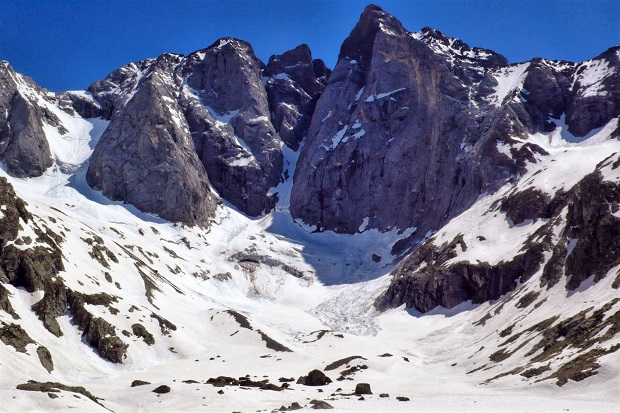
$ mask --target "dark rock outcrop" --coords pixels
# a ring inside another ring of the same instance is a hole
[[[39,346],[37,349],[37,354],[41,363],[42,366],[50,373],[54,370],[54,366],[52,356],[48,349],[44,346]]]
[[[99,402],[101,399],[95,396],[83,387],[81,386],[70,386],[56,382],[38,382],[34,380],[30,380],[26,383],[20,384],[15,387],[19,390],[28,391],[38,391],[50,394],[57,393],[61,391],[76,393],[76,398],[78,393],[79,394],[84,396],[108,411],[109,410]]]
[[[69,92],[65,92],[60,96],[59,103],[59,107],[71,114],[75,115],[75,113],[85,119],[110,117],[108,113],[104,110],[98,102],[96,102],[92,96],[81,93]],[[63,108],[63,101],[65,103]]]
[[[59,237],[47,228],[45,233],[37,225],[32,222],[32,215],[26,208],[26,203],[16,195],[13,188],[5,178],[0,178],[0,206],[2,210],[2,216],[0,220],[0,282],[9,283],[17,287],[22,287],[30,292],[44,289],[46,283],[64,269],[61,252],[58,244],[55,240]],[[37,240],[43,243],[27,249],[18,248],[15,244],[9,244],[10,241],[15,241],[18,233],[25,225],[34,225],[33,231],[38,235]]]
[[[437,248],[428,242],[419,247],[416,251],[402,261],[394,272],[394,278],[385,293],[376,300],[376,307],[382,310],[406,304],[407,308],[412,308],[425,313],[440,305],[448,309],[469,300],[476,304],[499,298],[502,295],[514,290],[518,282],[525,282],[541,267],[544,257],[543,252],[548,249],[549,235],[537,234],[533,239],[538,239],[538,235],[542,235],[542,241],[530,243],[525,251],[515,256],[509,261],[501,261],[497,264],[461,262],[446,264],[449,260],[457,256],[455,250],[462,240],[456,239]]]
[[[132,333],[138,337],[142,338],[147,345],[151,345],[155,344],[155,341],[153,336],[142,324],[136,323],[132,325]]]
[[[163,394],[168,393],[172,390],[171,389],[169,386],[165,385],[160,385],[151,392],[153,392],[159,394]]]
[[[604,181],[600,172],[597,171],[588,175],[574,187],[564,196],[568,211],[566,219],[566,228],[561,237],[553,249],[553,254],[544,268],[541,284],[550,288],[562,279],[563,274],[567,277],[567,288],[572,290],[580,286],[582,282],[593,275],[595,282],[603,278],[609,270],[620,263],[620,218],[614,215],[614,210],[620,209],[620,185],[608,181]]]
[[[366,383],[359,383],[356,385],[355,392],[353,392],[357,395],[370,395],[374,393],[372,393],[370,384]]]
[[[22,287],[31,292],[44,289],[46,282],[60,271],[64,269],[64,265],[62,261],[62,256],[59,249],[51,250],[45,247],[39,246],[24,250],[16,247],[14,244],[3,248],[0,257],[0,279],[5,278],[10,283],[18,287]]]
[[[17,196],[12,186],[5,177],[0,177],[0,208],[2,208],[2,215],[0,218],[0,249],[3,249],[9,241],[13,241],[17,238],[18,232],[22,229],[22,223],[26,223],[32,219],[32,215],[27,209],[27,203]]]
[[[333,409],[333,406],[326,402],[326,401],[314,399],[309,402],[309,403],[312,407],[310,408],[315,409]]]
[[[546,218],[550,218],[550,214],[547,210],[551,200],[549,196],[541,191],[533,188],[528,188],[526,190],[508,195],[501,203],[500,210],[506,213],[507,218],[511,220],[514,225],[518,225],[529,219]]]
[[[578,66],[575,76],[576,82],[571,99],[566,110],[566,122],[569,127],[569,131],[576,136],[584,136],[593,129],[603,126],[611,119],[618,116],[620,112],[620,46],[616,46],[609,49],[597,57]]]
[[[270,77],[266,84],[266,88],[268,95],[272,122],[281,139],[292,149],[297,150],[302,139],[306,136],[315,107],[316,102],[323,91],[330,73],[321,60],[313,60],[309,47],[304,44],[292,50],[288,51],[281,55],[275,55],[270,57],[267,67]]]
[[[10,294],[8,290],[0,283],[0,310],[5,312],[12,316],[14,320],[15,319],[19,319],[19,315],[15,312],[9,299]]]
[[[46,113],[26,96],[22,95],[22,90],[27,87],[38,89],[31,81],[17,74],[7,62],[0,62],[0,160],[9,174],[18,177],[34,177],[39,176],[52,165],[51,152],[43,128],[43,119],[47,116],[54,116],[50,113]],[[22,89],[19,88],[18,83],[21,83]]]
[[[85,342],[92,346],[101,357],[114,363],[122,363],[126,355],[127,346],[116,334],[116,328],[103,318],[97,317],[87,310],[86,305],[102,305],[108,307],[118,299],[103,293],[97,294],[84,294],[67,288],[61,280],[47,280],[44,284],[44,295],[42,299],[33,305],[32,309],[49,332],[58,337],[62,336],[63,332],[56,318],[70,313],[72,321],[82,333]]]
[[[320,386],[327,385],[333,381],[321,371],[316,369],[309,372],[306,376],[302,376],[297,380],[297,384],[301,384],[307,386]]]
[[[0,339],[5,345],[14,347],[16,351],[23,353],[27,353],[26,346],[29,344],[33,344],[35,343],[25,330],[19,325],[11,323],[13,324],[6,324],[0,326]]]

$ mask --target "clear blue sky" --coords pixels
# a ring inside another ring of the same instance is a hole
[[[280,53],[306,42],[311,48],[315,57],[322,58],[330,67],[334,67],[341,43],[351,31],[368,1],[287,0],[259,1],[243,0],[197,1],[184,0],[106,1],[48,0],[0,0],[0,59],[8,60],[17,71],[30,76],[39,84],[51,90],[82,89],[126,63],[160,55],[164,52],[188,53],[208,46],[220,37],[233,36],[250,42],[259,58],[265,61],[273,54]],[[397,17],[410,32],[430,26],[463,40],[470,45],[492,49],[504,55],[512,62],[528,60],[534,57],[580,61],[594,57],[613,45],[620,44],[620,0],[375,0],[376,4]]]

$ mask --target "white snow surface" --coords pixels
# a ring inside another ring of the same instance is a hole
[[[600,59],[598,60],[591,60],[583,63],[581,68],[583,69],[577,77],[576,80],[580,85],[579,94],[583,97],[603,96],[607,94],[602,90],[603,86],[602,83],[607,77],[611,76],[614,72],[613,68],[606,59]]]
[[[494,73],[494,77],[498,84],[495,93],[488,97],[489,102],[497,106],[502,106],[507,97],[514,93],[516,90],[521,91],[530,63],[526,62],[510,66],[506,68],[499,69]],[[516,95],[512,98],[516,98]]]
[[[64,336],[54,338],[43,326],[30,307],[44,296],[6,285],[19,320],[0,310],[0,322],[20,324],[37,344],[28,344],[26,353],[17,353],[14,348],[0,343],[0,397],[12,411],[174,412],[183,411],[271,411],[298,401],[309,412],[311,399],[327,400],[338,411],[395,412],[528,412],[618,412],[617,391],[620,386],[619,353],[607,355],[599,374],[579,383],[571,382],[560,388],[550,380],[537,382],[512,374],[484,385],[485,379],[517,366],[520,358],[514,355],[489,372],[466,373],[488,362],[488,354],[496,343],[497,331],[516,321],[531,324],[561,312],[575,313],[613,294],[610,277],[568,297],[562,285],[543,293],[548,300],[525,318],[524,311],[511,305],[484,325],[473,324],[503,301],[474,306],[466,304],[451,310],[436,309],[425,315],[394,309],[378,314],[372,304],[388,285],[395,262],[389,251],[396,241],[410,235],[416,228],[381,233],[367,227],[370,217],[360,224],[361,234],[310,233],[289,214],[290,189],[298,153],[283,147],[289,178],[272,190],[280,195],[276,210],[260,218],[250,219],[225,204],[219,208],[210,230],[173,224],[122,203],[109,201],[86,185],[84,174],[93,147],[107,123],[72,117],[49,106],[69,131],[64,135],[45,127],[56,162],[41,178],[14,179],[1,170],[34,215],[19,235],[32,234],[32,225],[45,226],[62,236],[64,270],[58,275],[69,288],[88,294],[104,292],[118,297],[116,314],[104,306],[89,305],[87,310],[115,325],[117,335],[130,346],[123,364],[114,364],[100,358],[83,340],[70,314],[58,318]],[[512,226],[500,212],[486,212],[493,201],[516,187],[507,186],[496,194],[485,197],[430,238],[438,245],[463,232],[468,248],[452,260],[483,260],[491,262],[510,257],[542,222]],[[532,186],[545,190],[568,189],[611,153],[620,150],[619,141],[607,139],[617,123],[616,118],[596,135],[580,143],[569,143],[556,134],[530,137],[550,153],[519,180],[516,191]],[[295,378],[348,356],[363,356],[326,373],[335,382],[318,389],[291,383],[291,389],[280,392],[241,387],[215,388],[204,381],[221,375],[277,382],[280,377]],[[16,390],[16,385],[30,380],[51,381],[85,388],[99,399],[100,406],[87,398],[61,390],[53,400],[45,393]],[[106,268],[90,256],[86,239],[97,235],[118,259]],[[50,374],[40,364],[36,351],[38,344],[47,346],[55,362]],[[273,260],[250,267],[232,256],[243,251]],[[152,347],[131,333],[133,323],[141,323],[156,339]],[[371,383],[373,394],[361,401],[350,395],[358,382]],[[293,351],[279,352],[267,347],[257,329]],[[178,328],[164,335],[151,313],[159,314]],[[351,376],[352,380],[335,381],[345,367],[367,365]],[[232,309],[247,317],[254,330],[244,328],[226,311]],[[539,274],[514,292],[518,296],[537,286]],[[171,393],[157,395],[151,391],[162,383],[171,387]],[[605,179],[618,180],[618,172],[607,168]],[[135,379],[149,381],[150,385],[130,387]],[[215,118],[227,124],[234,112]],[[60,172],[59,164],[75,165],[70,171]],[[409,403],[396,400],[397,395],[410,398]],[[486,242],[473,237],[484,234]]]

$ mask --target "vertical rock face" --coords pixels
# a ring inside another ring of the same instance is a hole
[[[42,120],[46,115],[29,97],[23,95],[24,89],[20,85],[26,86],[27,80],[16,74],[11,66],[6,62],[0,62],[0,160],[9,174],[18,177],[34,177],[39,176],[52,165],[51,152],[44,133]],[[37,88],[34,84],[29,83],[28,87]]]
[[[342,47],[337,65],[317,104],[306,141],[298,160],[291,198],[292,216],[322,230],[350,233],[376,228],[383,231],[416,227],[417,231],[410,241],[418,241],[429,231],[437,229],[471,205],[481,193],[494,191],[507,182],[515,181],[529,163],[546,154],[538,145],[521,142],[532,133],[552,131],[564,120],[575,137],[583,136],[618,115],[618,49],[613,48],[593,60],[580,64],[535,59],[531,62],[509,65],[504,57],[489,50],[471,47],[428,27],[411,34],[392,16],[375,6],[368,6]]]
[[[112,124],[102,138],[89,166],[88,181],[93,187],[103,190],[106,196],[132,203],[142,210],[157,213],[166,219],[204,225],[213,211],[212,195],[207,195],[209,184],[224,198],[249,215],[255,216],[272,209],[276,199],[267,192],[281,180],[282,162],[281,143],[272,124],[266,91],[262,79],[265,66],[256,58],[250,45],[240,40],[225,38],[186,57],[165,55],[157,59],[129,64],[112,73],[105,79],[94,83],[89,89],[101,104],[103,114],[112,120]],[[165,146],[159,146],[150,137],[162,128],[166,130]],[[120,169],[118,176],[131,176],[137,186],[133,189],[127,186],[121,178],[106,178]],[[157,200],[137,199],[139,192],[161,194]],[[108,154],[113,147],[127,152],[127,162],[120,157]],[[144,169],[157,169],[159,164],[166,172],[138,172]],[[138,141],[145,143],[150,149],[145,151]],[[188,180],[181,185],[184,175]],[[184,200],[179,206],[177,199]]]
[[[471,204],[482,190],[496,187],[511,174],[511,165],[504,166],[502,158],[489,147],[491,138],[479,139],[480,119],[475,102],[474,76],[479,82],[487,68],[496,68],[506,64],[505,59],[489,51],[472,51],[463,65],[454,57],[451,64],[429,44],[408,33],[396,19],[375,6],[368,6],[362,15],[360,21],[342,47],[338,63],[316,108],[306,143],[301,152],[295,175],[290,207],[293,216],[321,229],[350,233],[369,228],[384,230],[417,226],[421,235]],[[473,73],[470,67],[483,60]],[[486,161],[480,162],[484,153]],[[495,127],[489,122],[488,129]]]
[[[571,96],[571,82],[570,78],[571,70],[574,65],[567,63],[565,67],[569,70],[558,71],[553,65],[549,65],[544,59],[534,59],[528,67],[527,76],[523,83],[522,95],[525,107],[535,124],[543,126],[544,131],[549,131],[554,129],[555,125],[546,121],[550,118],[559,119],[565,110]]]
[[[253,216],[269,211],[275,202],[267,193],[270,188],[278,184],[282,170],[282,154],[279,140],[271,122],[266,90],[263,85],[261,76],[264,65],[256,58],[250,45],[237,39],[225,38],[218,41],[208,48],[189,55],[183,71],[188,86],[184,91],[184,107],[196,148],[212,183],[220,195],[244,212]]]
[[[281,55],[275,55],[270,58],[267,67],[270,77],[266,84],[273,125],[283,141],[292,149],[297,150],[302,139],[306,136],[317,101],[325,87],[330,71],[320,59],[313,60],[309,47],[304,44],[292,50],[288,51]]]
[[[132,204],[142,211],[156,213],[163,218],[188,224],[206,226],[215,209],[216,199],[210,190],[208,178],[195,152],[187,123],[176,100],[181,81],[175,69],[183,59],[179,56],[167,54],[162,56],[152,63],[141,81],[141,85],[122,107],[115,111],[110,124],[101,138],[93,153],[86,177],[88,184],[113,200],[122,200]]]
[[[566,111],[566,121],[569,126],[569,131],[576,136],[584,136],[593,129],[601,127],[611,119],[617,116],[620,111],[620,46],[614,46],[599,56],[578,66],[574,75],[575,83],[573,94]]]

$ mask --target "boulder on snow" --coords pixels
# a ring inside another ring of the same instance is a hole
[[[297,384],[301,384],[307,386],[322,386],[333,382],[331,379],[318,369],[316,369],[309,372],[307,376],[302,376],[297,380]]]
[[[163,394],[168,393],[171,391],[170,387],[166,385],[161,385],[154,389],[152,392],[159,394]]]
[[[371,390],[371,387],[369,383],[358,383],[356,386],[355,390],[355,394],[358,395],[362,395],[367,394],[365,395],[373,394]]]

